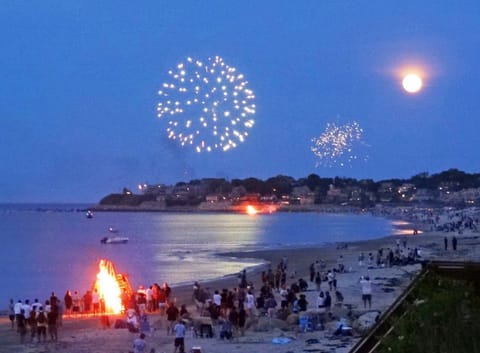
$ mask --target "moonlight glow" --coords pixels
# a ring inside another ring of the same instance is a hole
[[[205,62],[188,57],[185,61],[178,64],[175,69],[168,71],[169,79],[164,83],[158,93],[160,98],[157,109],[157,114],[159,118],[167,120],[168,124],[166,130],[168,138],[177,141],[182,146],[191,146],[198,152],[211,151],[215,149],[226,151],[235,147],[246,139],[248,132],[254,125],[253,117],[255,113],[254,94],[248,87],[248,83],[243,74],[237,72],[236,68],[226,64],[220,56],[206,59]]]
[[[409,93],[416,93],[420,91],[422,87],[422,79],[416,74],[408,74],[403,78],[402,82],[403,88]]]

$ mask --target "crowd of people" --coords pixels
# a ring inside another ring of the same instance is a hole
[[[20,342],[24,344],[29,332],[30,342],[47,342],[47,331],[51,341],[58,341],[58,332],[57,328],[62,322],[62,318],[60,302],[56,295],[52,292],[50,298],[43,303],[39,302],[37,298],[31,303],[29,299],[24,301],[18,300],[15,304],[12,298],[9,303],[9,317],[12,328],[16,328],[17,332],[20,337]]]
[[[255,288],[254,283],[247,280],[247,274],[245,270],[239,274],[237,287],[211,290],[195,281],[192,298],[197,310],[196,316],[187,310],[187,303],[178,304],[172,297],[172,290],[166,282],[161,285],[155,283],[132,292],[123,291],[121,298],[125,320],[116,320],[115,327],[125,327],[131,332],[139,334],[134,343],[135,352],[141,352],[147,335],[152,331],[148,319],[148,314],[158,313],[166,319],[166,334],[174,336],[175,351],[184,352],[185,334],[190,327],[194,335],[201,337],[216,337],[228,340],[245,334],[246,325],[249,318],[285,319],[292,314],[297,314],[301,318],[303,314],[311,309],[327,317],[334,304],[342,304],[344,298],[338,287],[338,276],[351,270],[345,268],[344,257],[340,254],[335,265],[327,269],[327,262],[317,259],[309,266],[307,278],[297,277],[296,271],[289,269],[287,259],[283,257],[276,266],[260,273],[259,288]],[[100,315],[105,314],[105,303],[97,290],[93,289],[80,296],[78,291],[67,291],[61,302],[54,293],[42,305],[37,299],[31,304],[28,300],[11,303],[11,313],[12,327],[16,325],[21,342],[25,342],[28,331],[32,342],[46,341],[48,332],[51,341],[58,340],[57,327],[61,325],[63,315],[73,316],[85,314]],[[389,266],[405,262],[404,258],[416,260],[419,256],[417,249],[409,249],[406,242],[387,249],[379,249],[375,256],[371,253],[361,253],[358,260],[359,268],[366,266],[366,268]],[[360,279],[361,296],[365,309],[370,308],[372,301],[372,283],[367,276]],[[312,295],[306,295],[306,291],[316,291],[319,295],[312,301]],[[208,323],[197,320],[199,316],[209,318]]]

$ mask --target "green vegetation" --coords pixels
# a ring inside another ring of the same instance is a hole
[[[480,295],[478,284],[462,280],[454,279],[430,273],[414,290],[413,297],[417,298],[416,302],[408,304],[405,308],[404,315],[396,321],[391,323],[394,328],[375,351],[382,353],[405,353],[409,352],[448,353],[465,353],[480,352],[480,300]]]
[[[101,200],[101,204],[117,205],[130,206],[138,206],[142,203],[148,201],[155,201],[155,197],[152,195],[141,195],[127,194],[111,194],[105,197]]]
[[[376,182],[371,179],[358,180],[353,178],[323,178],[315,174],[311,174],[305,178],[295,179],[289,176],[280,175],[263,180],[252,177],[241,179],[208,178],[191,180],[190,182],[179,182],[170,186],[162,184],[144,185],[139,189],[143,196],[151,196],[144,199],[135,197],[132,192],[124,187],[123,194],[112,194],[101,200],[100,205],[129,205],[133,206],[144,201],[157,201],[164,202],[166,206],[197,206],[202,202],[206,201],[208,195],[217,195],[219,199],[235,202],[245,197],[268,200],[264,202],[285,202],[291,205],[302,204],[339,204],[367,208],[380,203],[403,205],[411,203],[425,203],[432,206],[448,205],[453,206],[462,206],[480,203],[480,174],[469,174],[455,169],[451,169],[437,174],[420,173],[408,179],[389,179]],[[479,192],[471,192],[477,188]]]

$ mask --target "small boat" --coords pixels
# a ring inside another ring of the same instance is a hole
[[[128,242],[129,238],[127,237],[115,236],[117,237],[104,237],[101,239],[101,243],[104,244],[124,244]]]
[[[93,218],[93,212],[91,210],[87,210],[86,215],[87,218],[89,219]]]
[[[112,233],[118,233],[119,231],[119,230],[110,226],[108,229],[109,232]]]

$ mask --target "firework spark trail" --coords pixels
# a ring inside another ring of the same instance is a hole
[[[237,147],[237,144],[243,142],[248,135],[248,130],[252,128],[254,124],[253,118],[256,107],[254,102],[255,96],[252,90],[248,88],[248,81],[233,67],[226,64],[221,57],[216,56],[204,62],[188,57],[185,62],[179,63],[174,70],[168,71],[169,81],[164,83],[158,93],[161,98],[157,108],[157,114],[159,118],[168,120],[167,134],[168,138],[178,141],[181,146],[192,146],[197,152],[210,151],[217,149],[224,151]]]
[[[343,167],[347,165],[351,165],[355,160],[362,159],[367,159],[367,156],[362,156],[356,153],[357,147],[361,145],[367,146],[363,141],[363,130],[356,121],[338,126],[334,123],[327,123],[326,129],[324,131],[319,137],[312,138],[313,145],[311,146],[311,150],[318,159],[316,163],[316,167],[323,166],[331,167],[334,166],[339,166]]]

